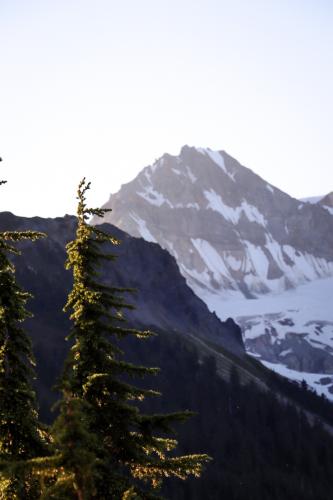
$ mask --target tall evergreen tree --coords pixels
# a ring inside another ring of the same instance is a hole
[[[146,415],[141,413],[135,402],[142,401],[145,397],[158,395],[157,391],[140,389],[129,382],[129,378],[157,373],[157,369],[134,365],[123,360],[118,340],[128,335],[143,339],[149,337],[152,333],[126,327],[124,311],[133,307],[126,302],[124,294],[131,290],[103,283],[99,277],[98,268],[104,261],[114,261],[116,255],[100,250],[106,244],[118,245],[118,241],[103,230],[87,223],[92,214],[102,218],[107,210],[87,208],[86,193],[91,186],[83,179],[79,185],[78,192],[77,228],[76,239],[67,245],[68,258],[66,267],[73,270],[74,284],[65,307],[65,311],[70,311],[73,327],[69,337],[74,342],[66,363],[62,383],[63,397],[60,416],[56,422],[55,439],[60,459],[60,473],[50,495],[44,498],[57,498],[100,499],[142,499],[155,498],[153,493],[160,485],[163,478],[173,476],[184,479],[189,475],[199,476],[204,463],[210,458],[205,455],[190,455],[178,457],[170,454],[177,444],[176,440],[165,437],[169,433],[174,422],[186,420],[190,414],[186,412],[163,415]],[[68,451],[73,449],[79,457],[80,447],[86,458],[79,463],[70,462]],[[78,433],[73,432],[73,419],[82,423]]]
[[[46,235],[35,231],[13,232],[0,232],[0,499],[37,499],[38,483],[24,465],[28,460],[43,454],[46,444],[46,435],[38,419],[35,391],[32,387],[32,380],[34,376],[34,360],[32,352],[31,342],[20,324],[31,315],[25,308],[27,300],[32,296],[17,284],[15,276],[15,268],[8,256],[13,255],[19,255],[20,251],[16,248],[15,244],[23,240],[36,240]]]

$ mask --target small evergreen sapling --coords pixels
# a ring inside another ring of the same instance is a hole
[[[74,283],[64,310],[70,311],[73,327],[69,337],[74,342],[65,366],[62,382],[63,395],[62,412],[55,425],[55,441],[62,459],[57,482],[54,491],[65,475],[67,479],[67,498],[90,499],[142,499],[155,498],[154,493],[166,477],[177,477],[185,480],[189,475],[200,476],[203,466],[209,459],[207,455],[170,456],[170,452],[177,446],[176,440],[165,437],[174,422],[186,420],[191,413],[183,412],[165,415],[146,415],[141,413],[134,401],[141,401],[147,396],[160,395],[156,391],[140,389],[127,381],[132,377],[140,377],[156,373],[158,369],[134,365],[122,359],[122,352],[117,344],[118,340],[130,335],[142,340],[153,335],[148,331],[141,331],[127,327],[124,317],[124,310],[134,308],[126,302],[124,294],[131,290],[103,283],[99,276],[98,269],[104,261],[115,261],[115,255],[101,249],[105,244],[116,245],[120,242],[102,230],[87,223],[92,215],[103,217],[108,210],[87,208],[85,195],[91,184],[83,179],[79,185],[78,192],[77,228],[75,240],[67,245],[68,257],[66,267],[73,270]],[[76,438],[71,431],[71,419],[63,418],[74,400],[79,405],[77,418],[83,423],[85,436],[90,435],[90,440]],[[76,463],[70,463],[68,452],[69,448],[78,453],[80,446],[87,459]],[[89,482],[78,487],[79,479],[88,474]],[[46,498],[62,498],[60,495]]]

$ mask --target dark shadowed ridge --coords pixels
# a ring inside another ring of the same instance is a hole
[[[121,245],[111,248],[118,257],[114,263],[106,264],[103,273],[105,282],[137,289],[136,293],[129,295],[128,299],[137,309],[128,313],[128,322],[134,326],[166,331],[190,338],[194,337],[219,346],[243,359],[245,353],[240,328],[230,319],[222,323],[193,292],[180,274],[174,258],[156,244],[132,237],[110,224],[105,224],[103,228],[121,241]],[[62,310],[72,283],[71,273],[65,270],[64,265],[66,258],[65,244],[73,239],[76,223],[75,216],[66,216],[53,219],[36,217],[32,218],[19,217],[8,212],[0,213],[0,231],[30,229],[44,232],[49,236],[45,239],[31,244],[25,242],[20,245],[24,256],[14,261],[17,267],[17,278],[20,284],[34,295],[34,299],[28,303],[28,307],[36,316],[25,323],[31,335],[38,363],[38,371],[43,374],[43,380],[39,382],[39,391],[41,399],[46,398],[58,374],[68,347],[64,339],[69,333],[70,325],[67,317]]]

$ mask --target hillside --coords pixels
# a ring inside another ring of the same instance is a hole
[[[225,152],[184,146],[178,156],[164,155],[152,165],[143,169],[133,181],[122,186],[118,193],[112,194],[105,206],[113,209],[106,219],[134,236],[140,236],[149,241],[155,241],[175,257],[180,271],[193,290],[222,321],[231,316],[241,325],[247,351],[278,371],[298,379],[304,378],[319,392],[332,398],[333,384],[333,353],[330,339],[333,335],[333,318],[330,305],[330,293],[333,288],[333,218],[329,211],[329,194],[319,204],[299,201],[271,185]]]
[[[330,430],[333,423],[332,405],[326,400],[317,397],[305,387],[300,388],[275,375],[245,353],[237,326],[231,319],[222,324],[188,288],[171,256],[157,246],[129,236],[113,227],[105,225],[107,229],[123,241],[117,251],[120,257],[103,274],[106,281],[128,286],[139,286],[138,293],[131,298],[139,307],[129,320],[137,326],[153,326],[158,336],[146,341],[130,340],[120,345],[126,351],[126,358],[144,365],[158,365],[162,370],[155,379],[147,380],[144,384],[162,391],[164,397],[144,403],[144,410],[165,412],[181,409],[191,409],[198,413],[187,424],[177,429],[181,452],[203,451],[210,453],[214,460],[201,479],[182,483],[169,482],[165,488],[165,497],[179,500],[189,497],[193,500],[226,498],[243,500],[303,498],[307,500],[322,500],[332,485],[332,462],[333,438],[323,427]],[[69,347],[65,340],[70,328],[68,320],[61,310],[71,284],[70,274],[64,270],[65,253],[64,245],[73,235],[76,218],[68,217],[56,219],[22,218],[4,212],[0,217],[0,229],[22,229],[31,228],[46,231],[49,238],[34,244],[22,244],[23,256],[16,260],[18,280],[36,296],[29,304],[36,316],[27,323],[35,348],[38,374],[37,386],[42,417],[50,422],[53,418],[49,408],[57,396],[51,389],[60,372],[64,357]]]

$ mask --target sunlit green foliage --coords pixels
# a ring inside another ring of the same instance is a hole
[[[55,443],[60,457],[58,479],[53,488],[54,495],[45,498],[111,499],[154,498],[153,491],[158,488],[164,478],[173,476],[184,480],[188,475],[200,476],[203,464],[209,459],[206,455],[175,456],[169,453],[176,447],[177,441],[166,437],[172,423],[186,420],[191,413],[187,412],[166,415],[145,415],[140,412],[138,403],[148,396],[159,396],[158,392],[137,387],[129,383],[130,377],[141,377],[157,373],[157,369],[134,365],[123,360],[118,340],[126,336],[133,336],[142,339],[153,335],[148,331],[141,331],[126,327],[124,311],[133,307],[126,302],[125,296],[130,290],[103,283],[98,274],[98,268],[104,261],[112,261],[116,258],[108,249],[104,252],[100,249],[104,244],[118,245],[118,241],[101,229],[88,224],[91,215],[103,216],[107,210],[87,208],[85,195],[90,186],[83,178],[78,189],[78,221],[76,239],[67,245],[68,258],[66,266],[73,271],[74,283],[64,310],[70,311],[73,327],[69,337],[73,343],[65,368],[61,386],[63,394],[60,416],[57,420],[54,429]],[[73,450],[80,459],[72,460],[68,450]],[[77,430],[72,422],[80,422],[81,427]]]

